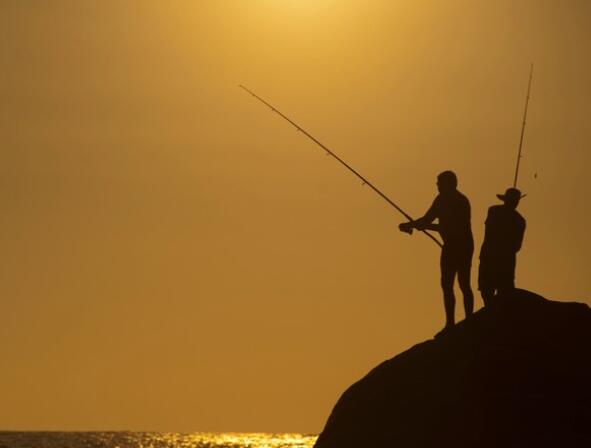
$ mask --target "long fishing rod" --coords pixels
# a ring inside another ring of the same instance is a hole
[[[367,185],[375,192],[411,222],[414,219],[409,215],[396,204],[382,192],[363,176],[338,156],[301,127],[282,113],[272,105],[254,93],[243,85],[239,85],[239,87],[246,91],[258,100],[270,108],[274,112],[294,126],[299,132],[301,132],[319,146],[326,151],[326,153],[334,158],[362,181],[363,185]],[[425,230],[421,231],[442,248],[441,242],[429,232]]]
[[[519,176],[520,161],[522,157],[522,151],[526,121],[530,96],[531,86],[533,75],[533,62],[530,67],[530,71],[527,91],[521,131],[520,139],[517,158],[516,165],[513,187],[517,189],[518,174]]]

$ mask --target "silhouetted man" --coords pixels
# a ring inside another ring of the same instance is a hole
[[[478,283],[485,306],[491,303],[494,296],[514,289],[514,285],[516,262],[516,253],[520,250],[522,243],[526,226],[526,221],[516,209],[522,197],[521,192],[515,188],[508,188],[504,195],[496,195],[503,201],[503,205],[496,205],[489,208],[485,226],[485,234],[480,253],[480,259]]]
[[[437,177],[437,186],[439,193],[432,205],[423,217],[414,221],[400,224],[400,230],[411,234],[413,229],[439,231],[444,243],[441,254],[440,264],[441,270],[441,285],[443,290],[446,319],[446,324],[444,331],[455,324],[455,307],[454,280],[457,273],[460,288],[463,294],[465,314],[467,318],[473,314],[473,294],[470,283],[471,266],[474,247],[471,225],[471,211],[469,199],[457,190],[457,176],[451,171],[444,171]],[[438,218],[438,224],[433,222]]]

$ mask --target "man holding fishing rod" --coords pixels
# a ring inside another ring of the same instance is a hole
[[[454,281],[457,273],[459,284],[464,296],[464,305],[466,316],[470,316],[473,312],[473,295],[470,285],[470,276],[472,256],[474,247],[470,221],[471,219],[470,204],[467,198],[457,190],[457,177],[452,171],[445,171],[438,176],[437,185],[440,193],[427,213],[422,218],[415,220],[364,176],[300,126],[269,103],[241,84],[239,87],[244,90],[292,125],[358,178],[409,221],[400,225],[400,230],[411,234],[413,228],[419,230],[442,248],[441,261],[441,281],[444,294],[444,300],[446,315],[446,326],[444,330],[454,325],[455,296],[453,290]],[[444,245],[428,231],[434,230],[440,233],[444,241]],[[438,218],[438,225],[432,222]]]
[[[480,260],[478,282],[479,287],[485,306],[489,305],[495,301],[495,297],[501,298],[515,288],[515,278],[516,256],[522,245],[526,226],[526,221],[516,209],[520,201],[524,196],[517,187],[525,130],[533,73],[533,64],[531,64],[517,157],[513,187],[506,190],[505,194],[497,194],[498,198],[503,201],[503,205],[496,205],[489,208],[485,225],[485,234],[480,253]]]
[[[453,171],[444,171],[438,175],[437,180],[438,195],[429,209],[424,216],[418,219],[400,224],[399,229],[404,232],[412,234],[413,229],[439,231],[444,243],[442,249],[440,261],[441,275],[441,285],[443,290],[446,324],[442,331],[449,330],[455,323],[455,306],[454,283],[457,274],[458,282],[463,295],[465,315],[468,319],[473,313],[474,300],[470,282],[471,267],[474,248],[473,236],[471,229],[471,209],[469,199],[457,190],[457,177]],[[433,223],[437,219],[439,223]]]

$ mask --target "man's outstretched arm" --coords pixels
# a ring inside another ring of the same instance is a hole
[[[424,216],[416,220],[400,224],[399,227],[400,230],[407,233],[412,234],[412,229],[423,230],[428,230],[439,231],[439,225],[432,222],[437,219],[439,214],[438,209],[439,208],[438,201],[437,197],[431,206]]]

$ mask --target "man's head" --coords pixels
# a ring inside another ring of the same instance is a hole
[[[457,178],[454,172],[448,170],[443,172],[438,175],[437,180],[437,186],[440,193],[452,192],[452,191],[456,190],[457,186]]]
[[[504,194],[497,194],[497,197],[503,201],[505,205],[514,209],[518,206],[521,198],[525,196],[521,194],[520,190],[513,188],[508,188]]]

